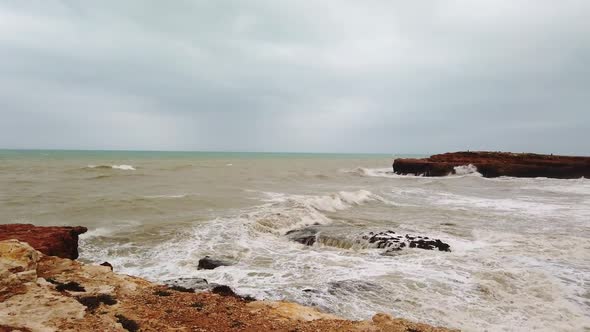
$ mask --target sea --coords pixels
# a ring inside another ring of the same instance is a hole
[[[542,178],[483,178],[472,165],[457,167],[457,174],[436,178],[392,174],[392,158],[417,156],[404,155],[273,153],[2,150],[0,154],[0,223],[31,223],[37,225],[82,225],[90,230],[80,238],[80,260],[91,263],[110,262],[116,271],[160,282],[182,278],[206,278],[209,282],[232,286],[237,293],[267,300],[287,300],[314,307],[350,319],[369,319],[378,311],[416,321],[470,331],[590,331],[590,179],[565,180]],[[387,231],[438,239],[450,245],[451,252],[410,248],[390,253],[366,241],[367,234]],[[310,227],[320,230],[312,246],[292,241],[286,233]],[[211,270],[198,270],[198,261],[206,255],[232,264]]]

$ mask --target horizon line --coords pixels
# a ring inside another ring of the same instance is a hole
[[[0,151],[54,151],[77,152],[152,152],[175,153],[257,153],[280,154],[318,154],[363,155],[431,155],[428,153],[407,153],[375,152],[315,152],[293,151],[242,151],[220,150],[160,150],[138,149],[99,149],[57,148],[0,148]]]

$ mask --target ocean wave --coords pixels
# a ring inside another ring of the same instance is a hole
[[[459,176],[464,175],[471,175],[482,176],[482,174],[478,172],[478,170],[476,166],[472,164],[470,164],[466,165],[458,166],[454,167],[454,174]]]
[[[414,175],[403,175],[395,174],[392,170],[392,168],[372,168],[358,167],[353,169],[345,169],[339,170],[342,172],[359,176],[364,177],[373,177],[392,178],[415,177]]]
[[[281,193],[274,193],[270,192],[264,193],[270,197],[266,201],[273,202],[277,202],[281,203],[290,201],[298,203],[302,205],[309,206],[321,211],[334,212],[338,210],[343,210],[349,208],[354,205],[359,205],[371,201],[385,201],[382,197],[367,190],[359,190],[357,191],[341,191],[336,193],[325,195],[292,195]]]
[[[358,167],[353,169],[344,169],[340,171],[346,173],[356,175],[362,177],[375,177],[395,179],[409,178],[422,179],[425,177],[421,175],[405,174],[403,175],[394,173],[391,168],[370,168]],[[446,176],[440,177],[435,177],[438,179],[453,178],[457,178],[467,176],[477,176],[481,177],[482,175],[477,171],[477,167],[471,164],[467,165],[458,166],[454,167],[454,172]]]
[[[246,217],[252,224],[253,228],[259,231],[273,233],[281,235],[291,230],[313,225],[324,225],[332,222],[323,212],[333,212],[347,209],[373,201],[377,201],[385,203],[389,203],[383,198],[366,190],[359,190],[357,191],[342,191],[327,195],[294,195],[279,193],[265,192],[267,204],[256,208],[253,212],[247,214]]]
[[[85,168],[94,169],[113,169],[131,171],[135,171],[136,169],[134,166],[130,165],[120,164],[122,165],[89,165]]]

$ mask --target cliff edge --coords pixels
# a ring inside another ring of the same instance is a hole
[[[46,255],[57,256],[63,258],[78,259],[78,243],[79,235],[86,232],[88,228],[79,226],[74,227],[66,226],[53,226],[49,227],[35,226],[31,224],[5,224],[0,226],[0,240],[15,239],[28,243],[37,250]]]
[[[403,175],[444,176],[457,173],[456,167],[472,165],[485,177],[509,176],[514,177],[543,177],[567,179],[590,177],[590,157],[583,157],[548,155],[525,153],[495,152],[487,152],[483,151],[473,152],[468,151],[439,154],[424,159],[402,158],[395,159],[393,165],[394,173]]]

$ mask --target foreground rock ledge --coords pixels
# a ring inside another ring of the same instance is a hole
[[[232,295],[225,296],[208,292],[196,293],[180,288],[169,288],[149,282],[143,279],[114,273],[107,266],[87,265],[68,259],[45,255],[23,242],[16,240],[0,241],[0,331],[450,331],[445,329],[378,314],[368,321],[350,321],[293,303],[281,302],[251,301]]]
[[[590,177],[590,157],[582,157],[546,155],[527,153],[493,152],[455,152],[435,155],[428,158],[420,159],[408,159],[404,158],[394,159],[393,170],[396,174],[406,175],[407,174],[429,176],[447,176],[456,172],[455,167],[459,166],[474,165],[484,177],[497,177],[501,176],[522,177],[543,177],[569,179],[585,177]]]
[[[87,227],[54,226],[46,227],[27,224],[5,224],[0,226],[0,240],[15,239],[29,243],[32,247],[46,255],[55,256],[66,258],[74,259],[78,258],[78,236],[87,231]]]

